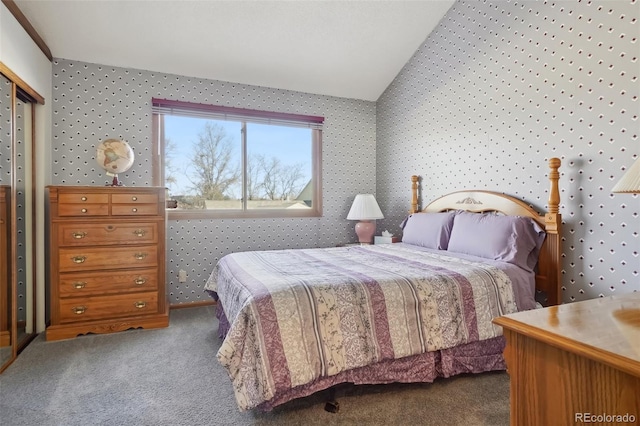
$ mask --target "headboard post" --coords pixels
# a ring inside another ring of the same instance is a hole
[[[549,163],[550,172],[548,177],[550,181],[550,190],[548,204],[548,211],[545,215],[545,228],[547,237],[542,249],[541,257],[541,261],[546,263],[552,259],[557,259],[557,262],[550,262],[547,277],[547,305],[556,305],[561,303],[561,267],[560,263],[561,255],[561,217],[559,210],[560,195],[558,186],[560,175],[558,170],[562,161],[558,158],[550,158]]]
[[[551,158],[549,161],[549,166],[550,170],[549,175],[549,179],[551,184],[549,198],[548,202],[549,206],[549,213],[556,214],[559,212],[559,205],[560,199],[558,182],[559,182],[560,175],[558,170],[561,164],[561,160],[558,158]]]
[[[412,214],[418,211],[418,183],[419,177],[416,175],[412,175],[411,178],[412,185],[411,188],[412,192],[411,207],[409,213]]]
[[[559,181],[559,174],[558,170],[561,164],[561,160],[557,158],[551,158],[549,161],[550,173],[549,171],[550,189],[548,204],[548,211],[545,216],[546,232],[548,233],[559,234],[560,219],[559,210],[559,205],[560,199],[558,183]]]

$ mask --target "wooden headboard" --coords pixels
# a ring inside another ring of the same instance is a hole
[[[424,208],[422,212],[439,212],[451,210],[462,210],[479,213],[484,212],[497,212],[501,214],[530,217],[539,223],[545,230],[547,234],[539,255],[536,279],[536,289],[546,295],[543,305],[558,305],[561,301],[561,216],[559,212],[560,197],[558,184],[561,161],[557,158],[550,158],[549,163],[549,175],[550,187],[548,203],[548,212],[541,214],[522,201],[511,196],[495,192],[480,190],[468,190],[454,192],[443,196],[433,201]],[[414,175],[411,179],[412,183],[412,199],[410,213],[418,212],[418,176]]]

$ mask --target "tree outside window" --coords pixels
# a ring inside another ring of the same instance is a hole
[[[155,136],[161,153],[158,160],[162,173],[162,184],[168,188],[169,198],[177,202],[177,208],[170,210],[170,215],[189,217],[256,217],[321,216],[320,189],[320,151],[321,130],[285,120],[264,119],[235,113],[232,118],[220,119],[218,114],[195,113],[191,115],[184,109],[172,114],[162,111],[155,111]]]

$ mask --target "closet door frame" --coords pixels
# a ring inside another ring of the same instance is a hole
[[[11,82],[11,122],[10,126],[11,142],[11,172],[9,236],[11,243],[9,249],[9,277],[8,281],[10,320],[11,356],[0,364],[0,372],[7,368],[15,359],[20,352],[36,337],[36,311],[35,300],[36,278],[35,273],[36,257],[35,234],[36,230],[35,215],[36,208],[35,187],[35,126],[36,104],[44,104],[44,98],[34,90],[16,74],[0,61],[0,74]],[[23,240],[24,244],[22,266],[25,270],[23,275],[25,283],[24,294],[20,295],[25,301],[25,332],[18,337],[18,240],[19,219],[23,221],[22,228],[25,234]],[[17,109],[18,101],[24,104],[25,119],[23,123],[24,147],[24,152],[18,153]],[[19,179],[16,166],[22,162],[25,166],[21,177],[24,193],[24,217],[18,219],[18,187]],[[18,155],[24,156],[21,160]]]

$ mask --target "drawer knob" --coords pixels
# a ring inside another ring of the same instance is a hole
[[[87,213],[88,210],[86,208],[82,208],[81,211],[83,213]]]
[[[74,263],[78,264],[83,263],[86,261],[87,257],[85,256],[75,256],[71,258]]]
[[[148,255],[147,253],[135,253],[134,256],[137,260],[141,260],[145,259]]]
[[[146,278],[142,277],[137,277],[139,278],[136,278],[134,282],[135,282],[136,285],[142,285],[146,283]]]
[[[87,197],[86,196],[82,196],[81,199],[81,201],[87,201]]]
[[[80,289],[85,288],[87,283],[85,282],[75,282],[74,281],[73,286],[76,289]]]
[[[146,231],[142,229],[136,229],[138,230],[134,230],[134,234],[139,237],[143,237],[146,233]]]
[[[85,313],[87,309],[86,306],[75,306],[77,307],[73,307],[72,310],[76,315],[80,315]]]
[[[74,239],[81,239],[85,237],[86,237],[87,233],[85,232],[73,232],[72,234]]]
[[[138,209],[136,208],[132,208],[132,212],[134,212],[134,213],[138,211]]]
[[[137,201],[138,200],[136,196],[133,196],[132,199],[132,201]]]
[[[139,309],[146,307],[146,302],[142,301],[138,301],[135,303],[135,307]]]

